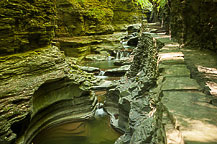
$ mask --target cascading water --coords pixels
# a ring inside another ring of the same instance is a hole
[[[124,52],[122,51],[120,51],[120,59],[124,57]]]
[[[110,56],[108,56],[108,61],[111,61],[112,59],[112,57]]]
[[[106,71],[100,71],[99,75],[97,76],[104,76],[105,72]]]
[[[130,53],[128,53],[127,52],[126,57],[129,57]]]
[[[120,59],[119,58],[120,52],[118,51],[116,51],[116,60]]]
[[[95,117],[97,118],[102,117],[108,114],[104,111],[103,106],[104,104],[102,103],[98,103],[97,106],[97,108],[95,112]]]
[[[127,41],[122,41],[124,42],[121,42],[124,49],[126,49],[131,48],[129,47],[131,46],[127,45]]]
[[[124,58],[129,57],[130,53],[131,52],[125,51],[115,51],[116,55],[116,59],[115,57],[116,60],[120,60]]]
[[[127,46],[127,41],[121,41],[121,42],[123,49],[124,50],[118,50],[113,52],[117,54],[116,55],[115,59],[118,60],[128,57],[129,57],[130,54],[132,50],[132,47],[128,45]]]

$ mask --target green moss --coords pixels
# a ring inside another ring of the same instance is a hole
[[[115,0],[117,1],[111,0],[102,1],[100,0],[57,0],[57,5],[58,17],[59,21],[58,24],[59,28],[56,32],[58,36],[64,35],[65,36],[80,35],[84,35],[103,34],[112,33],[114,30],[114,26],[117,24],[123,24],[138,23],[142,16],[142,14],[135,2],[129,1]]]
[[[29,50],[48,45],[52,39],[54,35],[55,8],[53,0],[48,0],[36,1],[30,2],[26,0],[21,1],[17,0],[9,1],[10,0],[5,0],[0,2],[0,28],[1,32],[0,41],[0,54],[2,55],[21,52]]]

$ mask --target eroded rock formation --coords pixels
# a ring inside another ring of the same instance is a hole
[[[162,13],[161,15],[164,19],[165,28],[170,29],[173,38],[174,38],[179,41],[178,42],[186,45],[190,45],[202,49],[210,49],[216,51],[217,51],[216,45],[217,39],[217,24],[216,26],[217,20],[217,15],[216,11],[217,7],[217,2],[212,0],[204,0],[206,1],[200,0],[195,1],[189,0],[180,1],[178,0],[170,0],[166,6],[166,7],[162,9]]]
[[[10,1],[6,0],[1,0],[0,5],[0,29],[1,33],[0,40],[0,55],[15,53],[29,50],[45,46],[49,44],[54,35],[55,4],[53,0],[40,1],[28,0],[21,1],[17,0]]]
[[[132,144],[137,143],[165,143],[165,134],[162,123],[160,123],[161,117],[160,110],[156,112],[159,105],[156,105],[157,101],[154,100],[155,93],[148,91],[155,86],[156,79],[158,75],[158,65],[157,67],[158,59],[158,53],[159,49],[163,46],[163,43],[155,38],[155,35],[148,33],[143,33],[140,39],[138,46],[134,51],[135,54],[133,63],[130,68],[125,77],[122,78],[114,89],[112,89],[108,92],[106,104],[107,111],[111,114],[112,121],[112,125],[124,133],[116,142],[116,144],[123,144],[128,143]]]
[[[135,4],[137,3],[130,0],[72,0],[57,0],[57,4],[58,28],[56,32],[59,36],[83,35],[101,34],[105,34],[112,33],[115,31],[119,31],[128,28],[123,25],[130,24],[134,24],[140,22],[142,18],[141,8]]]
[[[51,127],[60,123],[90,118],[92,116],[96,101],[94,94],[90,91],[90,87],[94,80],[92,75],[85,73],[81,70],[68,58],[66,59],[64,54],[56,47],[50,44],[54,34],[55,3],[53,0],[31,1],[27,0],[21,1],[8,1],[4,0],[0,2],[0,28],[1,32],[0,49],[1,56],[0,60],[0,142],[1,144],[20,143],[31,143],[31,141],[43,128]]]

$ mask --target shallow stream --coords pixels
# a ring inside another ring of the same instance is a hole
[[[120,135],[119,133],[118,133],[110,126],[109,117],[107,114],[106,116],[95,118],[94,120],[90,120],[80,123],[81,122],[64,124],[60,126],[43,132],[36,137],[33,143],[36,144],[113,144]],[[77,129],[77,134],[76,131],[76,127]]]
[[[96,111],[95,117],[91,120],[89,120],[81,122],[75,122],[63,124],[59,126],[49,129],[43,131],[38,135],[37,135],[33,141],[33,144],[114,144],[114,142],[122,135],[116,131],[111,127],[110,123],[110,119],[108,115],[104,112],[103,108],[99,107]],[[96,67],[100,68],[101,71],[119,67],[114,65],[114,61],[100,61],[98,62],[88,62],[83,65],[87,66]],[[99,103],[103,104],[105,99],[106,90],[96,90],[95,93],[97,97]],[[119,77],[110,77],[102,76],[98,78],[100,78],[112,81],[117,79],[118,81]]]
[[[43,131],[36,136],[33,141],[33,144],[114,144],[114,143],[121,135],[120,133],[114,130],[110,124],[110,118],[108,114],[102,109],[105,99],[106,89],[101,89],[103,90],[95,90],[95,95],[97,96],[98,102],[97,108],[95,113],[95,117],[93,119],[85,121],[74,122],[70,122],[57,126],[53,128],[47,129]],[[112,77],[104,76],[105,71],[111,69],[117,68],[121,66],[117,66],[113,64],[115,61],[125,57],[129,57],[129,52],[123,51],[124,52],[119,51],[117,53],[116,51],[116,56],[114,60],[109,59],[106,61],[91,61],[93,62],[88,61],[83,63],[82,65],[84,66],[91,67],[95,67],[100,69],[100,73],[95,77],[109,81],[119,80],[121,78],[119,77]]]

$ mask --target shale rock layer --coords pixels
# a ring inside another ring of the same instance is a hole
[[[0,55],[14,53],[21,52],[45,46],[49,44],[54,34],[54,23],[55,5],[54,0],[35,0],[37,1],[29,0],[25,0],[21,1],[17,0],[0,0],[0,30],[1,34],[0,39]]]

